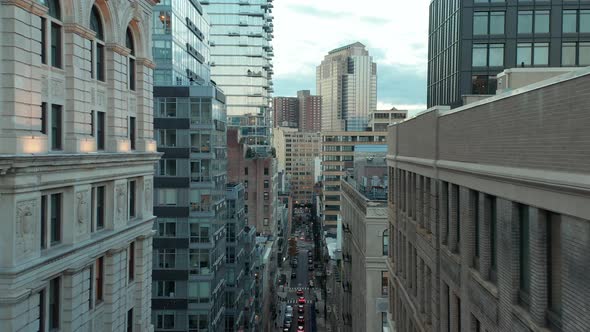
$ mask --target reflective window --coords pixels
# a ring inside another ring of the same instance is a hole
[[[550,13],[547,9],[547,11],[535,11],[535,15],[534,30],[535,33],[549,33],[550,17]]]
[[[476,35],[484,35],[488,34],[488,12],[476,12],[474,13],[473,24],[473,34]]]
[[[504,62],[504,44],[474,44],[472,54],[472,67],[499,67],[503,66]]]
[[[516,60],[517,66],[523,67],[531,64],[532,63],[531,50],[532,44],[530,43],[519,43],[517,46],[517,62]]]
[[[562,25],[563,29],[563,33],[575,33],[577,30],[577,11],[575,10],[564,10],[563,13],[563,20]]]
[[[549,51],[549,43],[535,43],[534,46],[534,50],[533,57],[534,65],[548,65]]]
[[[531,65],[541,66],[548,65],[549,51],[549,43],[519,43],[517,46],[517,65],[521,67]]]
[[[505,13],[503,12],[491,12],[490,15],[490,29],[489,33],[492,34],[504,34],[505,18]]]
[[[472,66],[475,67],[483,67],[487,66],[487,44],[474,44],[473,46],[472,59]]]
[[[532,33],[533,21],[533,12],[531,11],[519,11],[518,14],[518,23],[517,30],[519,34],[527,34]]]
[[[589,66],[590,64],[590,43],[586,42],[587,43],[580,43],[579,52],[579,64],[582,66]]]
[[[489,51],[489,66],[492,67],[500,67],[504,65],[504,44],[490,44]]]
[[[590,10],[581,10],[580,13],[580,21],[579,32],[588,33],[590,33]]]
[[[562,46],[562,66],[575,66],[576,64],[576,43],[563,43]]]

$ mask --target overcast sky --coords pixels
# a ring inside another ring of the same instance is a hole
[[[366,45],[377,66],[378,84],[378,109],[394,106],[400,109],[425,110],[426,98],[427,47],[428,33],[428,0],[395,1],[390,0],[274,0],[274,38],[273,43],[275,54],[273,62],[275,71],[273,80],[275,89],[274,96],[295,96],[297,90],[308,89],[315,93],[315,70],[329,50],[357,41]]]

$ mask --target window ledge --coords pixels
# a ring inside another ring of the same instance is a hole
[[[482,277],[478,271],[472,268],[469,269],[469,270],[471,278],[479,284],[491,294],[497,301],[499,296],[497,286],[489,281],[486,280],[482,278]]]
[[[540,332],[550,332],[552,331],[544,327],[540,327],[535,324],[532,319],[528,311],[524,308],[518,305],[514,304],[511,311],[514,317],[524,326],[528,328],[533,331]]]

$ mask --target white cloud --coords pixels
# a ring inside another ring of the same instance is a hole
[[[428,8],[429,0],[414,0],[401,3],[397,1],[387,0],[365,0],[361,2],[353,0],[274,0],[274,30],[275,38],[273,42],[275,53],[274,64],[276,84],[280,84],[281,77],[303,76],[315,78],[315,69],[330,50],[355,41],[360,41],[366,45],[377,64],[398,65],[410,68],[420,77],[425,77],[427,61]],[[310,86],[311,91],[315,90],[315,86]]]

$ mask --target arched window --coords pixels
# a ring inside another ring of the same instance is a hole
[[[389,231],[387,230],[386,229],[383,233],[382,240],[382,254],[386,256],[388,255],[389,239]]]
[[[105,81],[105,54],[104,31],[101,16],[99,11],[97,7],[93,6],[91,11],[90,22],[90,29],[95,32],[95,37],[92,43],[91,70],[91,77],[96,79],[100,81]]]
[[[48,17],[41,17],[41,59],[43,64],[47,64],[48,62],[54,67],[61,68],[63,67],[62,60],[63,57],[62,52],[62,32],[61,11],[59,0],[40,0],[40,2],[48,8]],[[48,53],[47,47],[50,48]]]
[[[128,26],[126,33],[126,47],[130,50],[130,54],[128,58],[128,88],[133,91],[135,91],[135,83],[136,77],[135,70],[136,72],[135,63],[135,48],[133,36],[131,29]]]

